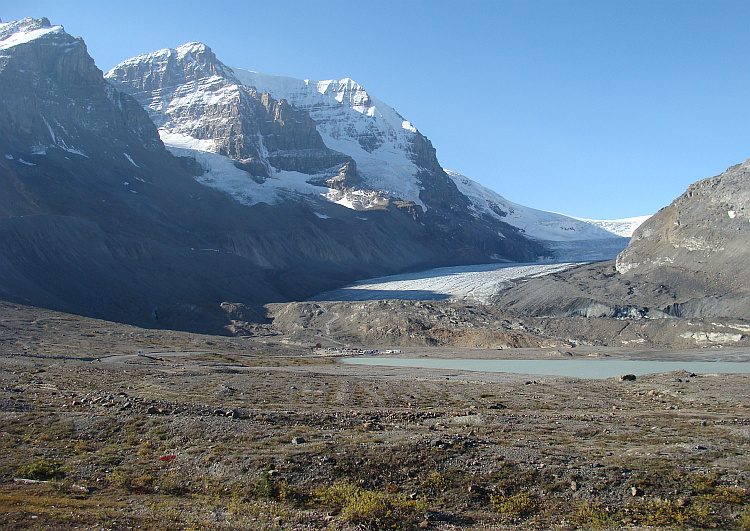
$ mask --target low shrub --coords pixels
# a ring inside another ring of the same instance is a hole
[[[345,481],[340,481],[316,491],[316,502],[339,510],[338,518],[345,523],[362,527],[366,529],[398,529],[402,530],[415,529],[418,523],[422,520],[427,507],[425,498],[409,499],[402,493],[368,490]]]
[[[494,509],[504,516],[516,518],[526,517],[535,514],[539,509],[539,503],[528,491],[521,491],[517,493],[509,496],[497,494],[490,494],[490,501]]]
[[[37,461],[21,467],[16,471],[19,478],[43,481],[58,480],[66,476],[62,467],[59,463],[42,459],[37,460]]]

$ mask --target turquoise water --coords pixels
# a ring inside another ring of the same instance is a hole
[[[638,375],[683,370],[693,373],[750,373],[750,362],[703,361],[693,362],[606,359],[564,360],[508,360],[462,359],[411,358],[366,357],[343,358],[342,363],[353,364],[435,369],[494,372],[589,378],[598,379],[618,376],[624,374]]]

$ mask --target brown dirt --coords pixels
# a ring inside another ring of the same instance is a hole
[[[142,329],[13,305],[0,305],[0,526],[4,529],[357,529],[367,528],[490,529],[689,527],[741,528],[749,522],[750,376],[667,373],[639,377],[634,381],[549,378],[529,380],[527,376],[344,365],[296,346],[284,345],[285,337],[227,338]],[[402,356],[568,357],[561,349],[507,350],[410,348]],[[618,353],[591,347],[571,350],[574,355],[613,355]],[[707,353],[706,349],[670,352],[673,359],[686,359]],[[621,353],[645,358],[665,355],[660,350]]]

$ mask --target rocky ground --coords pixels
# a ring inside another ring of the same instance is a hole
[[[512,312],[500,306],[467,301],[432,301],[380,300],[343,302],[323,301],[267,305],[273,325],[268,329],[304,344],[319,342],[332,345],[344,343],[404,346],[451,346],[491,348],[566,347],[588,345],[601,346],[666,349],[725,346],[750,347],[750,321],[745,319],[669,318],[633,318],[533,317]],[[242,330],[243,324],[237,323],[237,330]],[[255,326],[250,332],[258,333]]]
[[[438,529],[442,530],[539,529],[750,528],[750,385],[750,376],[670,373],[600,380],[342,365],[333,357],[316,355],[298,338],[267,327],[246,338],[218,337],[137,328],[9,304],[0,304],[0,527],[4,529]],[[404,348],[404,355],[512,357],[558,357],[562,349],[543,346],[531,349]],[[564,355],[629,355],[628,350],[569,344]],[[639,357],[691,358],[696,350],[638,350]],[[727,349],[699,349],[702,358]]]

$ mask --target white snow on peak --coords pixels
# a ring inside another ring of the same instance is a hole
[[[28,43],[49,34],[61,34],[65,33],[62,26],[42,26],[40,22],[30,18],[26,18],[19,21],[4,23],[0,23],[0,50],[8,49],[19,45]]]
[[[188,54],[194,55],[209,50],[209,49],[205,44],[198,42],[194,42],[190,43],[187,43],[176,48],[175,49],[179,56],[184,56]]]
[[[416,128],[392,108],[372,96],[358,84],[349,78],[322,81],[306,80],[271,75],[233,68],[234,75],[245,85],[270,94],[276,100],[286,99],[291,105],[307,111],[316,123],[318,131],[327,147],[351,156],[357,162],[357,169],[364,179],[364,186],[385,196],[413,202],[427,209],[418,196],[421,189],[416,177],[419,169],[409,156],[414,138],[417,132]]]
[[[614,238],[622,235],[613,232],[604,227],[586,221],[555,213],[535,209],[514,203],[506,199],[495,192],[464,176],[455,172],[446,170],[447,174],[454,182],[461,193],[468,197],[476,213],[490,216],[516,227],[528,237],[540,240],[561,242],[579,240],[590,240]]]

